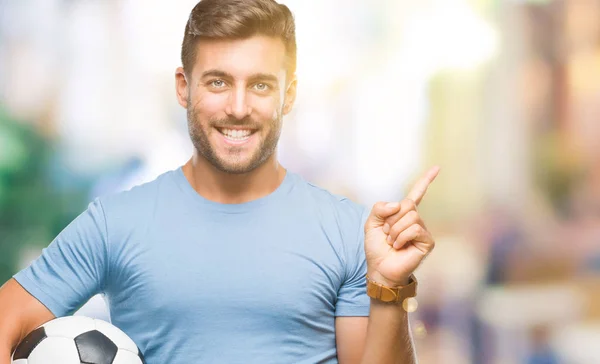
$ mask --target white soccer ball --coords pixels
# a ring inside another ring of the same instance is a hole
[[[12,357],[12,364],[78,364],[82,363],[91,364],[146,364],[141,352],[133,341],[121,330],[107,322],[82,316],[69,316],[51,320],[33,331],[18,345]]]

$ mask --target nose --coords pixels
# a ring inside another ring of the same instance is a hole
[[[225,111],[227,115],[235,118],[241,120],[247,117],[252,113],[252,109],[248,103],[248,99],[245,88],[240,87],[235,89],[234,91],[230,93],[228,103]]]

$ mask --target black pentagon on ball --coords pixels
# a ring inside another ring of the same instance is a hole
[[[74,339],[79,355],[81,363],[90,364],[111,364],[117,354],[118,348],[114,343],[101,332],[96,330],[92,330],[78,336]]]
[[[23,359],[27,359],[31,353],[39,344],[43,340],[47,337],[45,332],[44,327],[40,327],[28,334],[21,342],[17,347],[14,353],[13,358],[14,360]]]

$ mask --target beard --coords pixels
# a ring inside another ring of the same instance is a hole
[[[188,125],[188,129],[192,143],[197,153],[218,170],[225,173],[234,174],[242,174],[250,172],[263,164],[275,153],[281,132],[282,118],[282,113],[278,112],[276,118],[259,122],[254,121],[250,118],[239,119],[233,118],[213,119],[208,120],[208,123],[204,123],[200,120],[197,109],[188,108],[187,113]],[[258,145],[254,150],[250,150],[245,146],[229,146],[227,154],[219,155],[214,144],[212,145],[209,138],[212,133],[221,133],[214,128],[228,127],[226,126],[244,126],[253,129],[256,137],[259,138]],[[266,136],[260,136],[263,130],[267,131]],[[189,99],[187,105],[192,105]]]

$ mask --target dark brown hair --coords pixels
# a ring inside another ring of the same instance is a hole
[[[288,7],[273,0],[200,0],[192,10],[186,26],[181,52],[181,58],[184,70],[189,75],[193,68],[196,57],[196,48],[202,39],[245,39],[255,35],[263,35],[281,38],[285,45],[286,53],[286,65],[288,80],[296,69],[296,46],[294,17]]]

